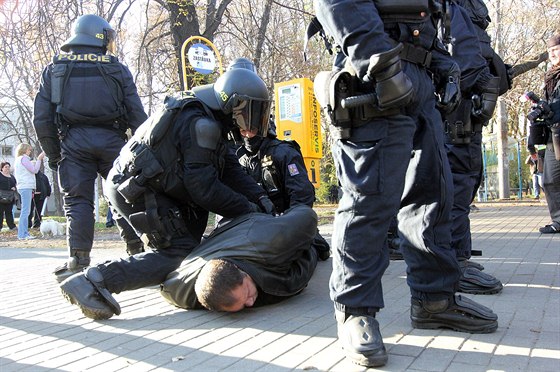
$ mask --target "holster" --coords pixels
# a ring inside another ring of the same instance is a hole
[[[314,81],[314,89],[317,100],[324,111],[328,122],[331,126],[331,132],[334,139],[348,139],[351,135],[351,130],[352,122],[350,109],[341,108],[341,100],[354,95],[355,89],[355,83],[354,78],[347,70],[336,71],[322,71],[317,74]]]
[[[470,143],[473,132],[473,126],[471,120],[471,112],[472,100],[462,100],[455,111],[445,116],[444,126],[447,137],[446,142],[457,145]]]

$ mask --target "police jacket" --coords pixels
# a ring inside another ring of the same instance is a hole
[[[181,266],[175,271],[169,274],[161,289],[162,296],[170,303],[181,308],[192,309],[202,308],[197,299],[194,287],[197,278],[204,264],[211,259],[227,259],[251,276],[257,286],[259,293],[255,306],[276,302],[299,293],[306,287],[314,272],[317,262],[316,250],[310,246],[317,229],[317,216],[312,208],[300,204],[286,211],[286,213],[278,217],[260,213],[254,213],[239,217],[218,228],[185,258]]]
[[[479,42],[481,52],[484,58],[488,61],[491,74],[500,77],[500,95],[504,94],[509,88],[509,84],[507,76],[507,69],[505,64],[499,55],[496,54],[491,45],[491,39],[486,30],[490,22],[489,12],[483,0],[456,0],[456,3],[466,10],[475,28]]]
[[[392,1],[388,0],[360,1],[334,0],[314,0],[317,18],[327,33],[332,36],[342,52],[349,60],[358,77],[363,80],[367,73],[372,55],[386,52],[394,48],[398,42],[410,44],[420,49],[427,50],[438,49],[441,53],[446,54],[442,44],[438,41],[435,22],[429,9],[431,1],[427,0]],[[439,63],[431,68],[435,75],[447,76],[448,71],[454,66],[454,62],[449,58],[441,58]],[[338,67],[342,67],[344,61],[339,57],[337,61]],[[393,7],[397,2],[400,7]]]
[[[262,142],[257,152],[253,154],[242,145],[236,152],[241,165],[253,179],[263,187],[274,204],[278,212],[283,212],[287,209],[297,204],[304,204],[312,207],[315,200],[315,189],[309,179],[301,152],[298,144],[292,141],[283,141],[275,138],[265,137]]]
[[[451,3],[450,7],[451,19],[452,49],[453,58],[459,66],[461,71],[461,82],[460,86],[463,94],[464,99],[469,99],[473,92],[480,93],[485,87],[489,80],[493,77],[488,66],[488,62],[482,53],[476,27],[473,23],[467,10],[455,3]]]
[[[54,57],[53,62],[46,66],[42,73],[39,88],[34,101],[34,113],[33,124],[42,147],[49,158],[56,160],[60,158],[60,147],[59,136],[62,130],[61,125],[68,125],[68,131],[73,125],[88,126],[103,126],[113,128],[121,136],[128,127],[134,132],[147,117],[142,106],[132,75],[128,68],[114,57],[102,54],[101,48],[85,47],[77,47],[69,54],[63,54]],[[64,115],[57,114],[57,110],[71,112],[77,115],[71,119]],[[53,82],[59,82],[55,92],[60,92],[60,100],[53,96]],[[58,73],[65,74],[61,79],[54,76],[56,69]],[[107,120],[95,121],[101,118],[109,118],[113,116],[116,118]],[[60,115],[62,122],[57,124],[57,115]],[[55,104],[57,100],[62,101],[62,105]],[[79,121],[76,117],[83,118]]]
[[[173,199],[177,206],[195,206],[225,217],[234,217],[254,211],[254,205],[262,195],[266,195],[265,191],[249,176],[244,172],[231,148],[226,143],[227,136],[225,126],[216,120],[210,110],[199,100],[189,98],[189,103],[183,106],[180,101],[170,97],[166,101],[166,108],[181,106],[181,110],[168,124],[167,128],[161,128],[160,114],[156,113],[147,120],[121,150],[119,157],[114,161],[114,170],[122,177],[118,184],[131,177],[142,177],[147,174],[154,173],[153,177],[148,177],[143,184],[156,193],[162,193]],[[157,167],[159,171],[152,171]]]

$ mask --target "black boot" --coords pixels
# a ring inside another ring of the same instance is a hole
[[[498,326],[497,315],[490,309],[467,298],[460,295],[454,295],[447,299],[436,301],[432,301],[420,300],[412,298],[411,315],[412,326],[415,328],[426,329],[448,328],[459,332],[480,333],[490,333],[495,331]]]
[[[53,272],[58,283],[60,283],[71,276],[82,271],[84,269],[89,266],[90,262],[90,251],[81,250],[77,250],[71,249],[71,254],[67,262],[64,263],[64,265],[57,267]]]
[[[86,317],[96,320],[110,319],[114,314],[119,315],[121,311],[118,303],[104,286],[103,282],[103,278],[100,272],[97,268],[93,267],[74,275],[62,282],[60,286],[62,294],[70,303],[78,306]]]
[[[378,367],[387,364],[388,357],[379,328],[379,324],[373,315],[352,315],[336,310],[335,315],[337,321],[338,337],[347,356],[353,363],[364,366],[371,367]]]
[[[484,270],[484,266],[483,265],[479,263],[466,258],[458,258],[459,264],[461,268],[461,269],[465,267],[472,267],[480,271],[482,271]]]
[[[499,293],[503,288],[501,281],[489,274],[476,269],[476,268],[468,266],[461,266],[461,276],[459,283],[458,291],[460,292],[472,294],[486,294],[486,295]]]

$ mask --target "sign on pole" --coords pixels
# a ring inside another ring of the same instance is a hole
[[[185,91],[189,89],[188,84],[188,77],[193,75],[194,72],[206,75],[214,73],[217,67],[220,75],[222,74],[223,68],[220,54],[214,45],[211,41],[201,36],[192,36],[183,43],[181,50],[181,58],[183,78],[183,85]],[[189,68],[191,69],[191,73],[189,75]]]

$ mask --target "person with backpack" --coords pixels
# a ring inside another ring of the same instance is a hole
[[[213,84],[199,86],[179,97],[166,97],[163,109],[151,116],[136,132],[121,151],[104,185],[104,193],[117,213],[126,219],[150,246],[151,251],[89,267],[84,271],[65,280],[60,287],[63,294],[70,303],[77,305],[85,316],[94,319],[106,319],[120,314],[121,308],[111,294],[161,284],[200,243],[208,223],[209,211],[230,219],[256,211],[273,215],[277,213],[266,192],[243,171],[227,140],[227,133],[237,126],[243,129],[261,128],[266,133],[271,103],[266,85],[256,73],[245,69],[235,69],[225,73]]]
[[[35,98],[33,123],[40,143],[48,158],[48,164],[51,169],[58,172],[58,180],[63,193],[64,207],[67,223],[69,260],[63,265],[55,269],[54,275],[59,282],[89,265],[94,235],[94,196],[95,184],[98,174],[106,178],[114,161],[127,139],[127,130],[133,132],[147,119],[130,70],[114,56],[116,52],[116,32],[106,20],[96,15],[86,14],[77,18],[72,29],[72,34],[61,47],[62,53],[54,57],[52,62],[43,70],[39,89]],[[127,251],[131,254],[143,251],[143,244],[123,218],[118,218],[116,223],[123,228],[121,234],[127,245]]]

